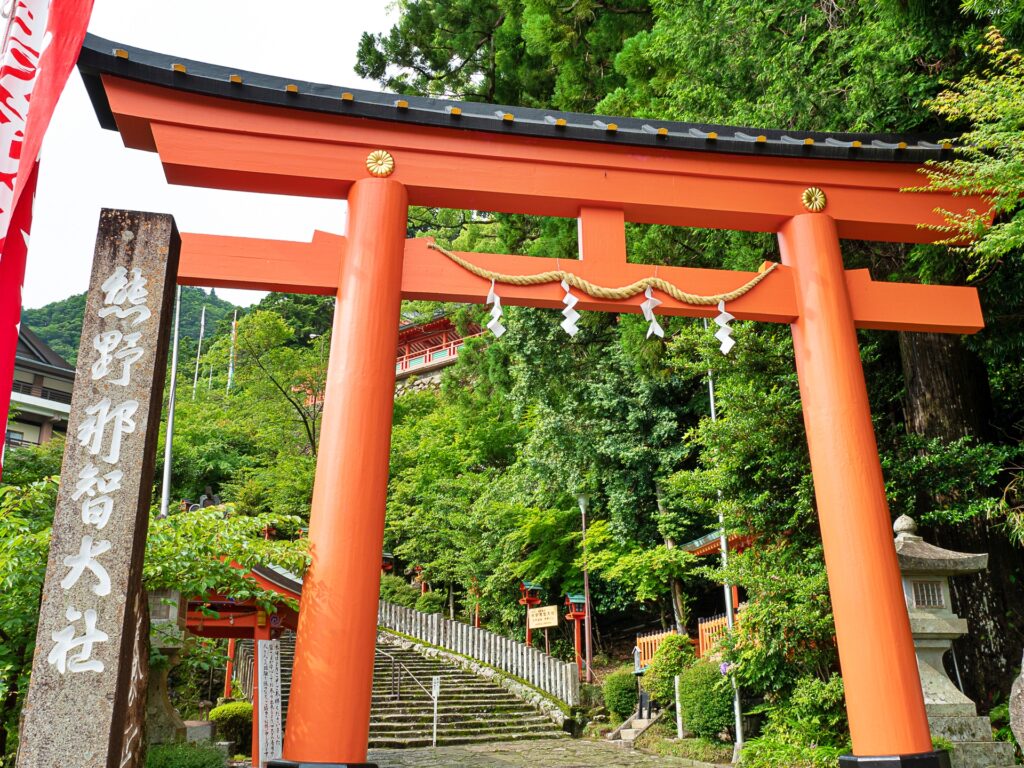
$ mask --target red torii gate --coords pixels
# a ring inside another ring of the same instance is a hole
[[[491,285],[419,239],[406,240],[407,206],[420,205],[578,218],[580,260],[561,264],[595,285],[619,286],[655,275],[696,295],[732,291],[758,274],[626,263],[625,221],[777,232],[783,264],[727,307],[737,318],[791,324],[855,756],[844,757],[843,765],[947,767],[947,754],[933,752],[891,535],[889,516],[855,333],[856,328],[971,333],[983,326],[976,292],[966,288],[874,283],[866,270],[844,270],[839,238],[924,243],[932,238],[920,223],[941,223],[935,207],[962,210],[982,202],[937,193],[906,195],[900,189],[921,184],[916,168],[949,148],[893,136],[765,131],[625,118],[616,119],[380,94],[281,79],[166,56],[90,37],[79,63],[102,125],[120,131],[127,147],[159,152],[168,182],[190,185],[348,199],[348,235],[316,234],[310,244],[183,234],[179,283],[329,294],[338,296],[309,535],[313,562],[305,578],[284,759],[273,766],[359,765],[366,755],[391,421],[397,318],[402,297],[483,303]],[[515,276],[550,270],[553,260],[507,255],[459,254],[475,265]],[[505,303],[561,308],[563,292],[556,282],[531,286],[501,285],[498,292]],[[614,300],[583,295],[578,310],[637,312],[643,296]],[[659,292],[659,313],[709,318],[715,308],[677,302]]]

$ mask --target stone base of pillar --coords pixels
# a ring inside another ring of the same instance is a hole
[[[297,762],[285,760],[272,760],[267,763],[267,768],[378,768],[377,764],[365,763],[323,763]]]
[[[845,755],[840,757],[839,762],[840,768],[950,768],[950,756],[945,750],[926,753],[900,756],[878,756],[860,757],[852,755]]]

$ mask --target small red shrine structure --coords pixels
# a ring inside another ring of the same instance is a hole
[[[933,749],[892,537],[889,513],[856,334],[857,329],[973,333],[984,327],[975,289],[874,281],[867,269],[846,270],[840,239],[930,243],[937,233],[920,225],[945,223],[936,210],[985,210],[984,200],[936,191],[909,195],[901,190],[923,183],[917,171],[926,160],[950,157],[948,144],[898,135],[804,132],[588,115],[368,92],[275,77],[164,55],[89,36],[78,61],[101,125],[119,132],[127,147],[158,153],[169,183],[348,200],[347,235],[315,233],[309,243],[182,233],[178,283],[334,295],[337,301],[309,533],[312,560],[305,582],[283,759],[273,767],[364,765],[366,758],[396,363],[397,321],[401,299],[513,304],[564,309],[562,280],[576,292],[575,311],[642,312],[645,288],[657,293],[657,314],[709,318],[723,298],[735,319],[785,323],[791,327],[854,754],[840,759],[843,766],[874,765],[947,768],[948,754]],[[578,221],[579,260],[444,251],[425,238],[407,238],[409,205],[570,218]],[[779,262],[758,270],[736,271],[633,263],[626,258],[626,222],[767,232],[777,237]]]
[[[275,613],[268,613],[251,600],[238,601],[229,596],[211,592],[205,595],[192,598],[187,601],[186,628],[190,634],[210,638],[225,638],[229,639],[225,675],[224,697],[230,697],[236,641],[242,639],[253,640],[253,716],[252,753],[254,757],[259,754],[258,689],[258,640],[277,639],[286,628],[296,632],[298,625],[298,612],[284,604],[278,605]],[[285,572],[271,567],[255,567],[247,575],[262,588],[299,602],[302,585]]]
[[[541,604],[542,600],[538,593],[544,588],[540,585],[529,581],[522,581],[519,588],[521,593],[518,603],[526,608],[526,614],[525,618],[526,628],[526,634],[525,643],[528,647],[532,646],[532,633],[529,620],[529,611],[534,607]]]
[[[586,618],[586,599],[584,593],[568,594],[565,600],[565,606],[567,610],[565,617],[567,621],[573,622],[574,628],[574,644],[576,661],[581,681],[584,679],[583,666],[583,658],[581,638],[581,630]]]

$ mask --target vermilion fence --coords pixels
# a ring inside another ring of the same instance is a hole
[[[396,375],[409,372],[435,364],[439,364],[457,357],[459,350],[467,338],[473,338],[483,334],[477,333],[418,351],[408,353],[396,359]]]

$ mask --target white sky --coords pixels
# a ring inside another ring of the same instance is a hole
[[[77,70],[71,74],[44,141],[23,299],[24,306],[34,308],[87,289],[99,210],[104,207],[172,213],[181,231],[308,241],[314,229],[340,233],[345,223],[343,201],[239,193],[168,185],[156,154],[125,149],[118,133],[100,129]],[[353,71],[361,33],[386,31],[398,17],[390,0],[174,0],[96,0],[89,31],[124,44],[252,71],[317,82],[374,89],[377,84],[360,80]],[[221,289],[217,294],[240,305],[258,301],[264,293]]]

